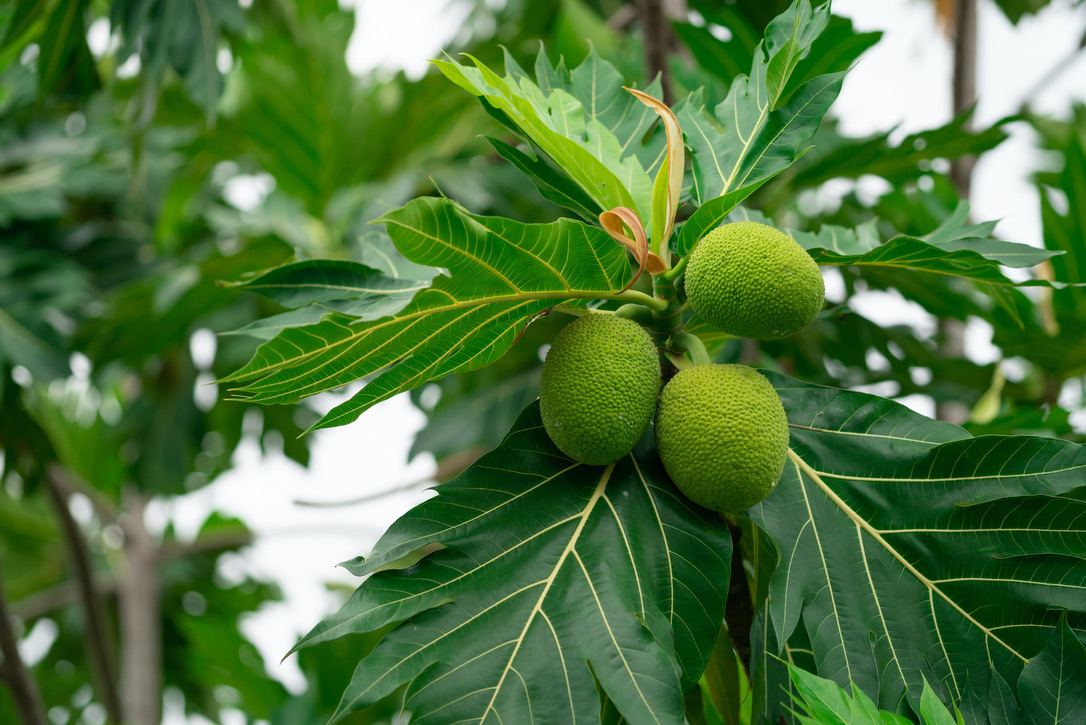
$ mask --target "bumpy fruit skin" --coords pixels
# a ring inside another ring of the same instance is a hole
[[[822,309],[825,291],[823,279],[816,263],[794,239],[775,228],[755,222],[737,222],[719,226],[700,240],[689,256],[685,277],[686,294],[694,311],[709,324],[733,336],[769,340],[791,336],[808,325]]]
[[[681,370],[665,387],[661,395],[655,421],[655,437],[659,455],[668,474],[683,494],[701,506],[718,512],[737,512],[755,505],[768,495],[782,474],[786,460],[789,438],[786,415],[778,394],[765,377],[748,366],[707,364]]]
[[[625,456],[640,439],[653,416],[660,387],[660,367],[657,349],[646,331],[635,322],[609,314],[590,313],[567,325],[555,338],[542,368],[539,399],[542,421],[551,439],[563,453],[579,462],[594,465],[607,465]]]

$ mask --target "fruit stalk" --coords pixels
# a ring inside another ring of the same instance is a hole
[[[671,336],[681,332],[683,327],[682,311],[683,303],[678,294],[673,280],[668,279],[663,275],[654,275],[653,280],[654,299],[663,302],[662,309],[653,309],[649,332],[658,348],[662,350],[667,349],[667,341]]]

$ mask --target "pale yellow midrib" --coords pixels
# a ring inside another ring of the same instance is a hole
[[[937,594],[968,621],[1015,656],[1024,662],[1029,662],[1029,658],[1023,656],[968,613],[956,602],[934,585],[933,581],[922,574],[884,539],[879,532],[860,516],[823,481],[820,474],[789,448],[788,454],[795,464],[803,470],[812,480],[851,520],[865,531],[887,551],[908,571],[931,592]]]
[[[809,521],[816,540],[816,544],[825,574],[835,620],[837,621],[837,628],[847,675],[851,682],[852,679],[847,647],[844,641],[833,585],[829,578],[830,571],[826,561],[817,527],[814,523],[814,517],[805,486],[802,486],[802,476],[800,482],[800,488],[804,498]],[[804,462],[788,448],[788,452],[797,466],[806,466]]]
[[[490,701],[479,719],[480,725],[484,724],[487,717],[494,705],[495,700],[523,642],[526,635],[537,614],[541,612],[543,604],[551,587],[568,556],[574,552],[575,546],[588,520],[590,514],[597,502],[601,498],[615,466],[613,462],[605,469],[595,490],[581,513],[581,520],[574,531],[549,575],[544,581],[544,587],[528,617],[496,686]]]

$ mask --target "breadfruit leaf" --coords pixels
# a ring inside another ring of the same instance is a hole
[[[224,380],[243,384],[233,392],[239,398],[264,403],[287,403],[376,374],[362,390],[327,414],[314,428],[347,424],[377,402],[450,373],[480,368],[500,358],[532,319],[558,304],[584,304],[585,300],[615,294],[625,286],[631,274],[625,251],[601,229],[570,220],[531,226],[496,217],[473,216],[446,199],[419,198],[381,218],[401,253],[414,263],[448,269],[390,318],[355,317],[363,292],[347,283],[339,298],[321,297],[321,304],[333,310],[316,324],[285,328],[258,349],[250,363]],[[274,292],[282,299],[329,295],[329,268],[321,266],[291,270],[290,285]]]
[[[702,91],[698,90],[676,107],[676,114],[692,153],[693,179],[692,195],[699,204],[764,180],[792,164],[804,150],[804,144],[814,133],[839,92],[846,71],[817,76],[803,84],[785,99],[783,92],[796,65],[809,50],[811,44],[825,26],[828,18],[828,4],[812,12],[808,0],[797,0],[787,12],[769,25],[764,41],[755,51],[750,73],[734,80],[724,101],[711,111],[706,107]]]
[[[837,178],[857,178],[866,174],[881,176],[896,186],[930,173],[930,167],[926,168],[923,162],[938,159],[951,159],[972,155],[978,155],[997,146],[1009,135],[1002,129],[1013,117],[1001,120],[987,128],[976,131],[967,129],[975,109],[969,108],[944,126],[909,135],[896,145],[890,143],[891,131],[862,140],[848,139],[833,132],[819,135],[813,149],[795,169],[795,174],[790,180],[795,189],[817,187],[829,180]]]
[[[683,694],[695,685],[711,652],[723,617],[730,570],[731,538],[722,520],[690,504],[666,478],[648,434],[630,455],[609,466],[583,466],[563,456],[546,435],[535,402],[524,411],[502,445],[392,525],[369,558],[345,563],[349,571],[367,578],[339,612],[324,620],[298,643],[297,648],[400,622],[358,666],[336,713],[337,718],[374,702],[406,682],[405,707],[418,725],[469,721],[483,723],[600,722],[601,697],[605,695],[630,724],[683,724]],[[399,561],[421,549],[428,555],[406,569]]]
[[[1062,725],[1086,721],[1086,646],[1082,645],[1083,633],[1081,629],[1076,632],[1068,625],[1068,617],[1065,613],[1051,639],[1042,651],[1027,664],[1018,683],[1019,696],[1026,711],[1036,716],[1038,721],[1049,722]]]
[[[748,512],[777,544],[779,563],[770,583],[767,611],[775,642],[789,642],[800,629],[808,636],[818,674],[844,686],[852,681],[883,708],[898,712],[920,711],[924,678],[948,704],[983,692],[982,708],[996,707],[994,677],[1016,684],[1050,641],[1064,611],[1078,640],[1086,635],[1086,447],[1066,441],[1022,436],[971,436],[960,427],[926,418],[897,403],[867,394],[825,388],[767,373],[781,396],[789,418],[792,452],[781,481],[768,498]]]
[[[819,677],[789,663],[788,672],[795,689],[789,693],[795,706],[807,714],[799,716],[799,722],[809,725],[844,722],[854,725],[909,725],[911,721],[899,715],[879,709],[861,690],[853,688],[851,693],[832,681]],[[925,680],[921,698],[924,704],[921,716],[923,725],[956,725],[958,721],[953,713],[940,702]]]
[[[288,308],[300,308],[312,305],[363,320],[373,320],[394,313],[406,305],[417,292],[429,287],[429,280],[402,279],[388,276],[363,264],[341,260],[306,260],[287,264],[265,271],[253,278],[228,285],[235,288],[259,293]]]
[[[892,267],[958,277],[1001,286],[1051,285],[1046,281],[1037,279],[1018,282],[1009,278],[1000,270],[1000,266],[1019,268],[1030,267],[1059,253],[1023,244],[994,239],[987,236],[994,225],[987,224],[965,225],[964,220],[970,210],[963,201],[954,214],[935,231],[922,237],[901,235],[882,241],[875,222],[864,223],[854,229],[825,224],[818,232],[807,232],[784,228],[786,232],[808,251],[819,265],[846,265]],[[772,224],[764,215],[750,209],[736,208],[729,217],[729,221],[755,221]]]
[[[648,226],[651,218],[652,180],[648,173],[663,159],[665,144],[662,140],[647,147],[642,145],[642,139],[656,121],[655,114],[622,89],[623,79],[616,69],[593,53],[570,74],[563,66],[551,67],[542,48],[536,66],[537,83],[506,53],[506,74],[503,78],[474,58],[475,68],[444,60],[433,61],[447,77],[499,112],[495,116],[529,141],[585,192],[595,205],[603,209],[625,206],[635,209]],[[544,182],[544,188],[554,188],[555,184],[542,174],[529,173]],[[532,172],[528,164],[517,164],[522,170]],[[649,167],[639,159],[644,157]]]

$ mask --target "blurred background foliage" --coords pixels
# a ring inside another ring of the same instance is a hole
[[[304,409],[224,403],[212,382],[244,364],[260,334],[212,337],[207,331],[238,329],[280,311],[274,303],[217,285],[299,257],[338,257],[403,272],[406,266],[381,230],[366,223],[417,195],[444,193],[476,212],[541,223],[560,215],[484,138],[518,144],[472,97],[437,75],[352,74],[345,59],[356,15],[333,1],[18,0],[0,7],[0,586],[52,723],[157,723],[164,694],[188,713],[219,722],[227,708],[254,722],[324,723],[369,638],[352,637],[299,654],[308,689],[297,696],[268,676],[268,665],[239,629],[239,619],[277,597],[276,582],[228,575],[224,562],[253,537],[242,521],[212,513],[192,541],[146,528],[145,506],[203,487],[232,466],[232,454],[244,440],[276,448],[304,466],[309,441],[297,435],[315,419]],[[975,434],[1025,432],[1082,440],[1083,376],[1086,371],[1086,292],[1076,287],[1008,292],[1017,320],[974,283],[923,273],[905,277],[869,268],[840,268],[840,293],[817,323],[784,342],[719,344],[716,357],[780,370],[812,382],[964,404],[966,426]],[[949,217],[962,201],[948,162],[997,148],[1012,122],[1028,122],[1056,165],[1037,170],[1035,179],[1046,247],[1067,252],[1033,273],[1068,282],[1086,282],[1086,106],[1063,118],[1044,117],[1028,108],[987,128],[974,128],[968,110],[940,127],[893,142],[889,133],[853,139],[827,121],[809,153],[746,203],[791,228],[872,224],[881,236],[928,233]],[[551,58],[575,66],[592,47],[640,86],[646,75],[639,6],[611,0],[473,1],[448,53],[466,51],[500,68],[501,43],[527,68],[543,40]],[[445,378],[412,394],[429,419],[411,451],[433,453],[447,477],[499,442],[519,411],[537,395],[541,349],[566,320],[551,316],[531,326],[506,358],[487,369]],[[715,103],[749,62],[766,24],[789,4],[689,1],[689,13],[675,20],[666,70],[676,99],[699,88]],[[836,17],[793,81],[849,66],[880,38]],[[851,309],[849,299],[868,290],[891,290],[927,312],[936,323],[881,325]],[[945,319],[987,322],[1005,359],[980,365],[954,347]],[[856,188],[827,201],[824,185],[863,176],[885,179],[874,197]],[[346,719],[349,723],[390,722],[396,715],[396,697]],[[1044,0],[1001,0],[998,4],[1012,23],[1043,8]],[[0,687],[0,722],[17,722],[16,701]],[[2,672],[10,684],[15,660],[8,654]]]

